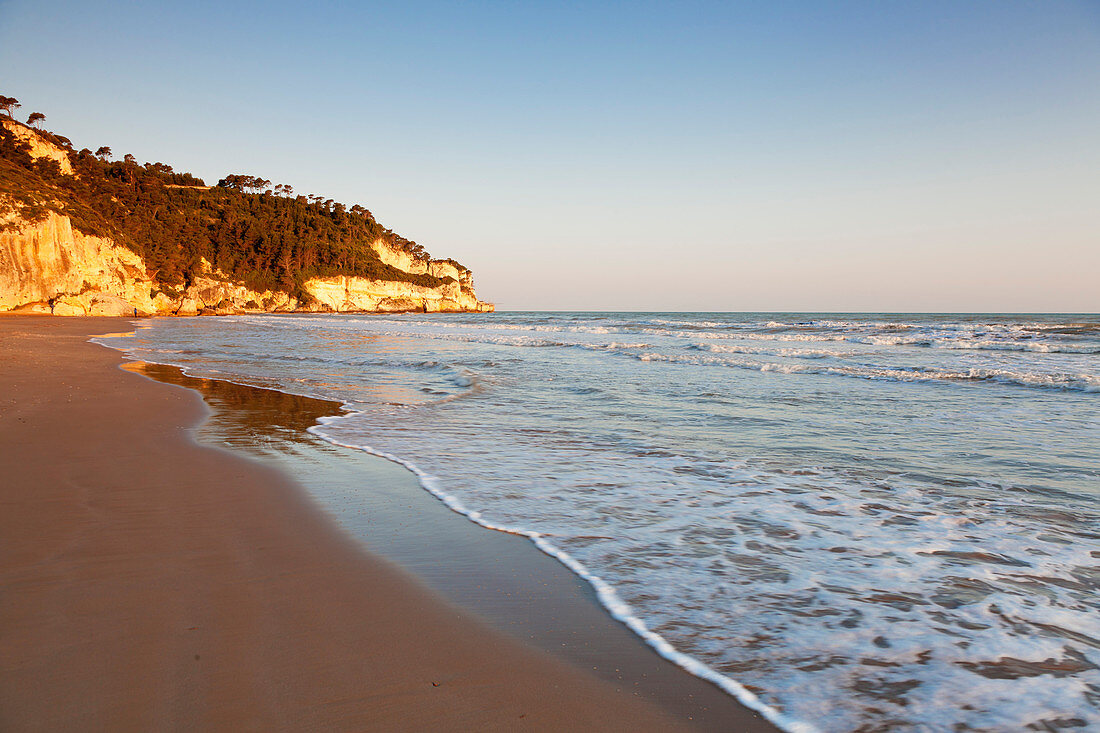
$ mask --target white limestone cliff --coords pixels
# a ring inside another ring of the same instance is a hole
[[[205,313],[319,311],[348,312],[386,312],[409,311],[438,312],[492,312],[493,306],[477,299],[467,270],[461,273],[449,263],[450,271],[438,269],[448,280],[433,288],[405,282],[342,276],[310,279],[302,287],[315,300],[302,304],[285,292],[255,291],[205,266],[205,274],[195,279],[187,289],[177,293],[158,284],[146,268],[140,256],[106,238],[85,235],[74,229],[69,217],[50,212],[42,220],[11,231],[0,232],[0,312],[19,310],[60,315],[130,315],[134,314],[191,315]]]

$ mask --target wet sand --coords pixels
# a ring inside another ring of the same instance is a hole
[[[385,560],[366,553],[283,472],[305,464],[282,445],[305,445],[304,430],[316,418],[300,405],[259,408],[285,416],[243,429],[243,442],[217,430],[263,402],[247,387],[207,409],[196,392],[156,383],[118,369],[120,354],[85,342],[88,334],[129,329],[127,320],[0,317],[0,538],[0,728],[10,730],[72,728],[369,729],[673,730],[685,726],[732,730],[771,729],[723,693],[662,661],[635,639],[631,646],[597,623],[583,589],[575,587],[514,547],[502,553],[517,560],[450,584],[484,600],[484,609],[426,578],[431,590]],[[393,488],[381,487],[373,509],[355,521],[371,524],[367,548],[400,561],[392,546],[417,544],[403,529],[422,513],[396,515]],[[192,429],[210,417],[203,440],[219,435],[230,450],[218,450],[191,440]],[[482,547],[484,556],[499,556],[494,540],[463,535],[466,549]],[[352,533],[356,529],[339,512],[341,503],[321,502]],[[554,628],[544,614],[580,622]],[[522,608],[492,598],[526,597]],[[324,484],[341,491],[336,468]],[[395,503],[424,500],[406,491]],[[552,656],[544,650],[556,645],[573,648]],[[446,517],[452,527],[469,524],[457,517]],[[501,632],[521,618],[517,634]],[[543,595],[514,589],[548,588]]]

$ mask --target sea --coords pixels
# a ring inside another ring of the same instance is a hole
[[[667,658],[716,684],[790,731],[952,730],[957,731],[1100,730],[1100,319],[1099,315],[504,312],[494,314],[258,315],[144,320],[132,335],[104,341],[139,360],[181,366],[186,373],[339,401],[345,409],[311,428],[321,439],[373,453],[408,466],[423,486],[456,512],[488,528],[522,534],[594,586],[598,602]]]

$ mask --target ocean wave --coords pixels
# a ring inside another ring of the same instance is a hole
[[[1048,323],[946,322],[918,323],[871,320],[816,319],[804,321],[729,321],[658,318],[625,319],[609,316],[597,323],[557,323],[551,322],[517,323],[485,318],[457,320],[429,319],[404,315],[374,317],[342,316],[290,318],[284,316],[249,316],[253,319],[267,319],[281,327],[308,330],[366,325],[383,336],[448,339],[535,347],[574,346],[578,342],[543,337],[531,339],[521,334],[555,334],[594,337],[641,332],[650,336],[694,340],[770,341],[804,343],[821,342],[845,342],[875,346],[919,347],[959,351],[1016,351],[1040,354],[1100,354],[1100,325],[1083,322]]]
[[[722,366],[785,374],[818,374],[901,382],[993,382],[1024,387],[1100,393],[1100,377],[1088,374],[1024,373],[1001,369],[983,368],[972,368],[964,370],[946,370],[929,367],[895,368],[855,366],[819,366],[789,363],[737,360],[701,355],[697,356],[646,352],[635,356],[640,361]]]
[[[932,342],[932,347],[955,350],[976,350],[1015,351],[1041,353],[1091,354],[1100,354],[1100,345],[1067,344],[1021,341],[1012,342],[983,340],[961,340],[940,339]]]
[[[683,339],[697,339],[751,342],[755,341],[809,343],[817,342],[828,343],[844,342],[877,346],[910,346],[936,348],[948,350],[1013,351],[1039,353],[1100,354],[1100,344],[1082,343],[1058,343],[1020,340],[1014,341],[968,338],[945,338],[930,334],[902,335],[864,335],[820,333],[700,332],[648,330],[649,333]]]
[[[748,346],[729,344],[707,344],[690,344],[687,348],[691,350],[697,350],[715,353],[726,353],[764,355],[807,359],[844,358],[855,356],[860,352],[852,351],[843,351],[824,349],[813,349]]]

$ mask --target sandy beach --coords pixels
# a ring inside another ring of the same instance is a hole
[[[446,602],[387,562],[370,556],[335,527],[288,476],[270,466],[194,442],[190,432],[210,413],[197,392],[157,383],[119,369],[121,354],[87,342],[88,335],[129,329],[126,319],[0,318],[0,476],[4,476],[0,520],[0,729],[164,729],[585,730],[677,730],[691,721],[533,647],[521,644]],[[739,718],[725,720],[726,729],[767,729],[756,717],[728,702]]]

